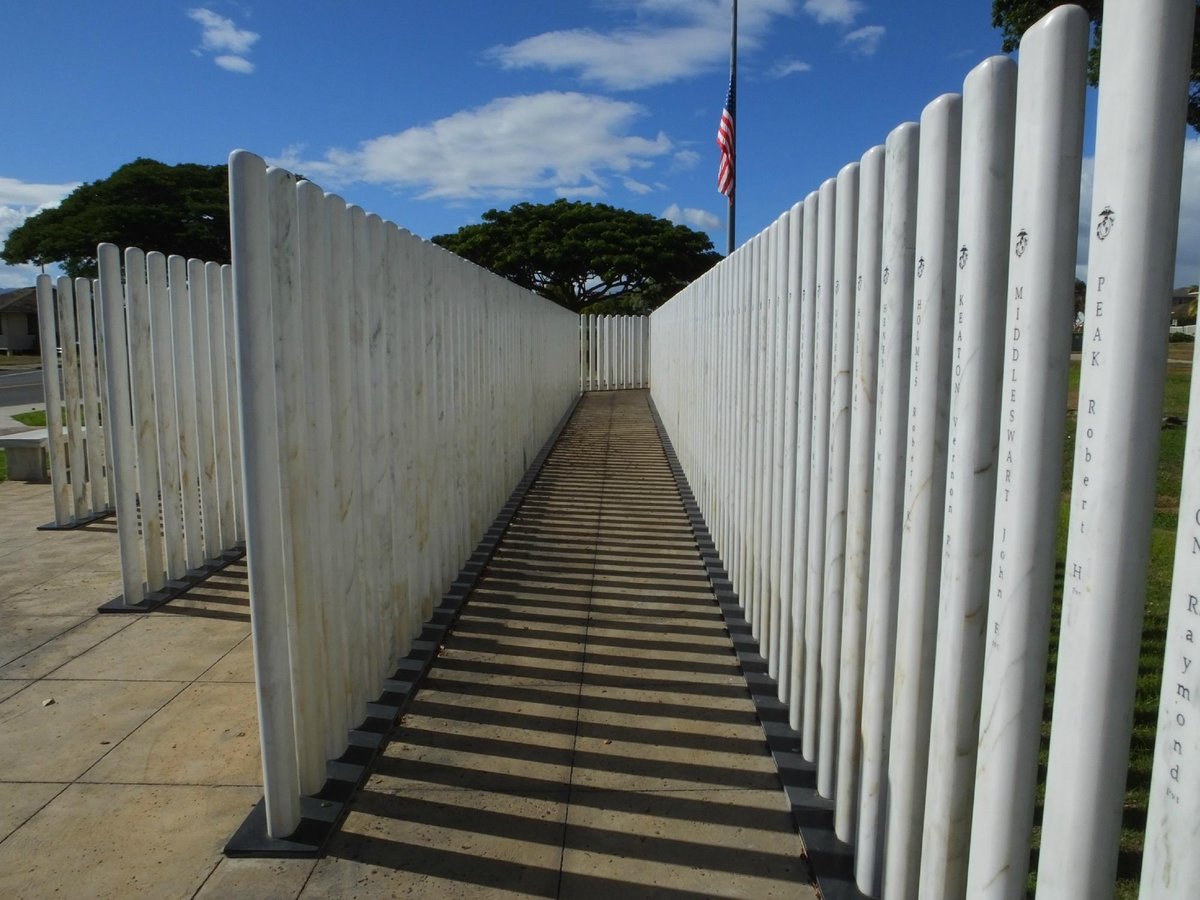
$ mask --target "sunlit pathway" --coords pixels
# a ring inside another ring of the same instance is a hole
[[[418,694],[330,847],[302,887],[302,896],[739,897],[809,897],[810,869],[736,656],[706,577],[643,391],[587,394],[531,489]]]

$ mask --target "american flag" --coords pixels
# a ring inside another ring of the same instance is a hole
[[[729,197],[734,195],[734,130],[735,86],[732,77],[725,105],[722,112],[716,141],[721,153],[717,182],[719,192]]]

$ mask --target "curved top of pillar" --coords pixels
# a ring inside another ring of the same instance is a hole
[[[975,66],[968,74],[964,80],[964,93],[970,90],[976,90],[982,87],[981,82],[1000,80],[1008,81],[1016,79],[1017,63],[1009,57],[1002,55],[994,55],[987,58]]]
[[[1067,4],[1056,7],[1041,18],[1024,33],[1019,48],[1024,52],[1030,42],[1036,43],[1045,35],[1052,32],[1060,32],[1090,27],[1087,12],[1079,5]]]
[[[881,162],[886,150],[885,145],[881,144],[877,144],[866,151],[861,157],[859,162],[860,168],[865,168],[871,164],[877,157]]]
[[[921,125],[926,127],[937,118],[955,114],[961,109],[962,97],[957,93],[945,93],[930,101],[924,108],[921,115]]]
[[[901,144],[909,144],[918,140],[920,131],[920,127],[918,123],[909,121],[896,126],[889,134],[885,145],[886,149],[891,150]]]

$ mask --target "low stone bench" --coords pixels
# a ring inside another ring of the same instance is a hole
[[[0,436],[0,449],[5,450],[7,459],[7,477],[12,480],[18,480],[30,482],[49,482],[48,429],[35,430]]]

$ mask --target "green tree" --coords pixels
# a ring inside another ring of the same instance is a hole
[[[191,164],[169,165],[143,157],[121,167],[105,179],[80,185],[57,207],[33,215],[10,233],[0,255],[8,264],[41,264],[60,263],[68,276],[96,276],[96,246],[102,242],[178,254],[222,263],[230,259],[228,179],[226,166]]]
[[[1094,25],[1091,46],[1089,53],[1089,82],[1094,85],[1098,83],[1103,13],[1103,0],[992,0],[993,26],[1002,30],[1002,48],[1005,53],[1016,50],[1025,31],[1053,8],[1069,2],[1084,7]],[[1192,64],[1188,109],[1188,123],[1193,129],[1200,130],[1200,15],[1194,25]],[[1200,0],[1196,6],[1200,11]]]
[[[434,242],[575,312],[645,312],[654,309],[721,259],[706,235],[664,219],[606,205],[562,200],[549,204],[520,203],[506,211],[492,209],[482,215],[483,223],[466,226],[454,233],[433,237]]]

